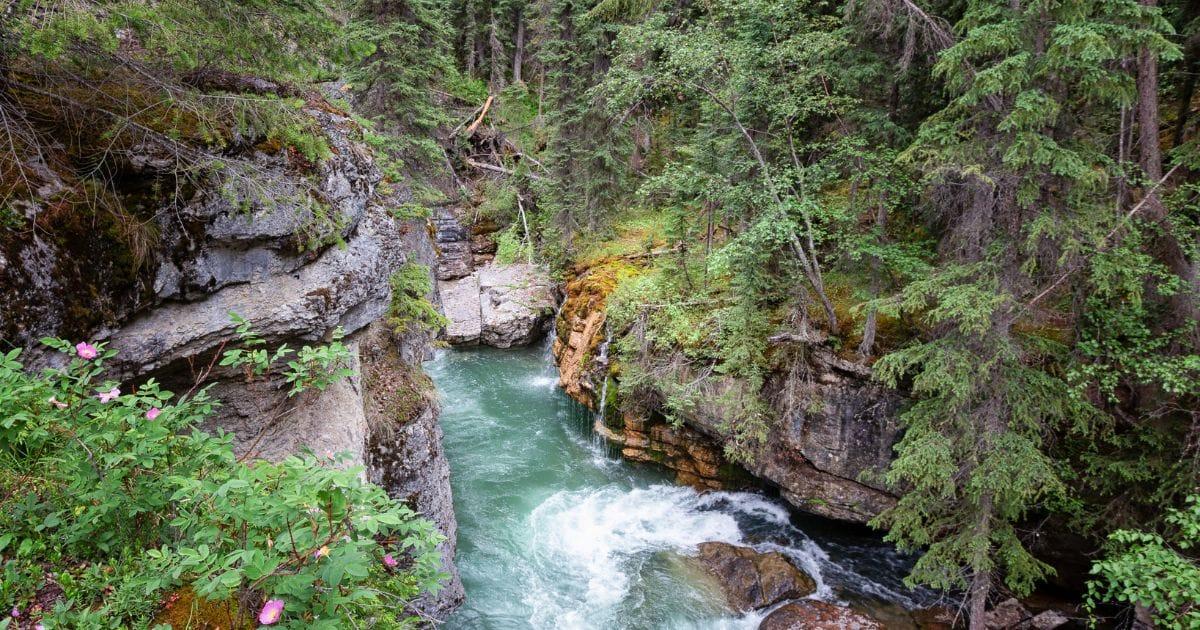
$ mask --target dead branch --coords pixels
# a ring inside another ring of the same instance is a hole
[[[489,95],[489,96],[481,108],[482,110],[476,119],[466,130],[466,135],[469,137],[473,135],[486,116],[494,100],[494,95]]]
[[[517,174],[515,171],[499,166],[470,159],[465,159],[468,165],[479,169],[491,171],[509,176],[513,176]],[[533,173],[525,173],[525,175],[535,180],[542,180],[542,177]]]
[[[1098,253],[1104,253],[1117,243],[1111,240],[1133,217],[1147,206],[1147,202],[1154,197],[1158,189],[1180,168],[1181,164],[1176,164],[1145,193],[1142,200],[1126,213],[1112,230],[1106,234],[1097,250]],[[1060,275],[1054,282],[1028,302],[1022,306],[1022,311],[1027,311],[1049,295],[1064,282],[1083,267],[1082,261],[1071,266]]]

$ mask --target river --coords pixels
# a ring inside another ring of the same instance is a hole
[[[912,609],[924,598],[904,590],[900,582],[908,561],[868,532],[793,514],[778,500],[760,494],[740,492],[701,493],[672,484],[664,472],[618,459],[591,434],[589,414],[556,387],[556,371],[544,347],[504,350],[473,348],[441,351],[425,365],[443,397],[442,422],[459,527],[457,563],[466,589],[467,600],[444,627],[470,629],[732,629],[757,627],[762,614],[738,615],[725,609],[713,582],[681,558],[704,541],[724,541],[784,552],[818,582],[817,598],[845,602],[873,601]]]

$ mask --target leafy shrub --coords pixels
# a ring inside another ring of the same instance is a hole
[[[266,347],[266,341],[254,332],[250,322],[232,311],[229,316],[238,326],[236,332],[244,347],[225,351],[219,365],[243,369],[247,382],[266,375],[289,356],[296,354],[296,359],[285,363],[286,368],[282,370],[282,378],[293,387],[288,392],[289,397],[310,389],[322,391],[338,380],[351,376],[353,372],[348,368],[349,350],[341,341],[344,337],[344,330],[339,326],[333,331],[331,343],[318,347],[304,346],[298,353],[284,344],[271,353]]]
[[[127,394],[102,377],[104,362],[116,352],[47,338],[44,343],[62,352],[78,354],[64,367],[30,375],[19,362],[20,349],[0,356],[0,601],[11,602],[24,619],[38,619],[47,628],[152,627],[166,590],[186,585],[205,601],[228,602],[246,624],[268,599],[284,602],[279,628],[342,628],[361,619],[368,626],[411,626],[403,605],[424,590],[437,589],[440,535],[433,525],[360,478],[360,470],[335,466],[341,460],[298,455],[277,463],[238,461],[229,434],[210,435],[195,428],[216,406],[205,387],[178,397],[151,379]],[[296,388],[322,387],[343,374],[344,347],[302,349],[286,371],[303,375],[291,381]],[[268,352],[243,320],[244,349],[225,354],[225,363],[265,374],[260,358],[287,356],[291,351]],[[40,610],[35,602],[58,599],[51,610]]]
[[[426,297],[433,290],[429,267],[413,263],[407,263],[391,276],[392,300],[389,308],[387,320],[389,324],[398,334],[421,331],[436,331],[449,323],[433,306]]]
[[[1169,511],[1165,522],[1178,532],[1177,540],[1171,541],[1156,533],[1130,530],[1118,530],[1109,536],[1112,554],[1093,565],[1092,573],[1099,576],[1089,583],[1086,606],[1093,611],[1100,602],[1109,601],[1145,606],[1153,612],[1155,622],[1167,629],[1200,628],[1200,567],[1194,553],[1200,542],[1200,495],[1188,497],[1186,509]]]
[[[529,244],[518,232],[519,226],[514,223],[508,228],[498,233],[497,240],[496,262],[503,264],[510,264],[520,262],[530,261],[532,257],[532,250]]]

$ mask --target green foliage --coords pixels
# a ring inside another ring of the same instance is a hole
[[[330,343],[318,346],[305,345],[297,352],[283,344],[272,352],[267,349],[265,340],[254,332],[250,322],[232,311],[229,316],[237,326],[237,333],[243,347],[225,351],[218,365],[243,370],[247,382],[270,377],[273,370],[282,364],[279,374],[291,387],[288,393],[289,398],[307,390],[323,391],[335,382],[353,375],[353,371],[349,369],[350,351],[341,341],[344,336],[343,328],[337,327],[332,333]],[[296,359],[288,361],[284,359],[294,354]]]
[[[234,456],[229,434],[213,436],[196,429],[216,405],[204,388],[178,397],[151,380],[124,394],[102,378],[104,362],[115,355],[100,344],[97,359],[72,358],[65,367],[32,375],[18,362],[20,350],[9,351],[0,361],[0,483],[5,498],[0,516],[0,551],[5,557],[0,596],[30,617],[33,599],[49,575],[64,591],[54,608],[40,613],[47,628],[149,627],[165,590],[190,584],[202,598],[219,601],[236,598],[251,617],[266,598],[284,600],[283,628],[337,628],[378,617],[403,622],[403,603],[436,585],[440,560],[435,545],[442,539],[431,524],[361,479],[359,471],[308,455],[277,462],[244,463]],[[236,362],[253,372],[261,367],[262,343],[242,321],[245,349]],[[405,554],[411,558],[404,571],[394,574],[379,565],[384,553]],[[46,339],[50,348],[72,353],[69,341]],[[321,387],[320,379],[300,378],[295,384]]]
[[[424,332],[435,332],[446,326],[448,322],[434,307],[428,299],[433,287],[429,267],[410,262],[405,264],[390,277],[392,299],[387,316],[387,321],[397,334]]]
[[[834,352],[850,348],[850,336],[884,319],[898,328],[875,367],[881,381],[913,398],[902,418],[906,430],[887,478],[901,501],[876,521],[901,546],[922,554],[911,582],[988,594],[1001,580],[1016,593],[1027,592],[1053,569],[1026,550],[1021,524],[1034,516],[1067,509],[1078,532],[1094,532],[1155,515],[1193,489],[1197,468],[1189,409],[1196,406],[1195,321],[1166,322],[1163,303],[1188,290],[1160,260],[1166,236],[1195,258],[1195,186],[1181,182],[1169,227],[1121,218],[1139,196],[1128,142],[1113,144],[1128,129],[1136,77],[1128,60],[1150,53],[1167,65],[1180,58],[1162,11],[1131,0],[1104,0],[1054,6],[977,1],[920,5],[882,1],[857,3],[844,15],[802,0],[677,3],[599,1],[583,16],[566,3],[546,3],[554,38],[538,51],[551,76],[549,160],[553,182],[535,184],[542,235],[583,234],[580,261],[603,269],[607,256],[651,254],[643,272],[624,276],[606,302],[624,400],[642,397],[678,420],[709,404],[729,405],[727,430],[743,457],[772,418],[758,396],[775,350],[766,340],[782,328],[807,333],[822,310]],[[633,245],[609,224],[636,203],[665,244]],[[578,75],[585,64],[607,68],[594,87],[582,88]],[[641,177],[635,200],[627,175],[631,169]],[[1178,154],[1194,169],[1194,154],[1184,146]],[[603,112],[606,131],[588,127]]]
[[[967,2],[954,30],[960,36],[940,54],[933,70],[952,93],[946,107],[926,118],[901,159],[923,170],[924,181],[945,224],[939,240],[943,259],[878,306],[889,314],[921,316],[927,335],[879,360],[876,375],[894,388],[908,383],[915,400],[902,417],[906,430],[886,479],[902,498],[873,523],[889,529],[888,538],[906,548],[924,551],[909,581],[945,588],[969,588],[973,605],[984,605],[996,576],[1018,595],[1027,593],[1053,569],[1029,553],[1016,525],[1031,515],[1066,503],[1068,474],[1046,446],[1052,435],[1094,435],[1102,414],[1062,377],[1074,364],[1067,347],[1018,323],[1047,280],[1079,252],[1091,250],[1113,221],[1106,189],[1113,163],[1104,150],[1113,119],[1092,112],[1129,105],[1134,77],[1116,61],[1150,50],[1168,59],[1177,53],[1163,36],[1170,30],[1157,12],[1133,1],[1101,1],[1054,7],[1016,5],[1006,9],[991,1]],[[1122,260],[1120,273],[1145,278],[1144,271]]]
[[[1184,509],[1169,511],[1164,522],[1176,533],[1170,540],[1157,533],[1135,530],[1119,530],[1111,534],[1108,539],[1109,555],[1092,565],[1092,573],[1098,577],[1089,582],[1086,604],[1091,611],[1102,602],[1118,602],[1144,606],[1152,612],[1155,622],[1164,628],[1178,630],[1200,627],[1200,565],[1192,552],[1200,543],[1200,496],[1190,496]]]
[[[352,19],[345,29],[345,39],[365,48],[368,52],[363,62],[349,68],[347,78],[368,101],[367,107],[390,129],[386,149],[392,159],[429,170],[442,168],[446,157],[442,149],[432,138],[434,129],[448,122],[447,113],[431,92],[444,81],[459,77],[449,54],[450,29],[444,1],[438,0],[409,0],[397,3],[380,0],[356,0]],[[400,172],[384,164],[385,173],[393,181],[401,181]]]
[[[168,0],[149,4],[133,0],[93,0],[44,6],[40,3],[24,0],[17,3],[14,30],[21,34],[20,45],[33,54],[54,60],[85,54],[86,47],[112,52],[122,45],[119,37],[126,37],[180,71],[216,67],[238,73],[283,80],[311,80],[324,75],[330,61],[350,62],[368,53],[362,41],[348,36],[342,29],[350,3],[337,0],[301,0],[281,3],[268,0]],[[290,42],[288,46],[279,46],[280,41]]]
[[[495,258],[499,264],[509,264],[528,261],[532,255],[532,247],[519,231],[519,225],[515,223],[497,235],[496,239],[497,247]]]

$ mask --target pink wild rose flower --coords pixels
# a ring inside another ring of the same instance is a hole
[[[110,402],[120,396],[120,391],[118,387],[114,387],[107,392],[98,392],[98,397],[101,403],[106,403]]]
[[[384,555],[382,561],[385,566],[390,569],[394,568],[398,566],[398,562],[392,554],[388,553],[389,554]]]
[[[95,359],[98,355],[98,351],[96,347],[86,342],[81,342],[75,345],[76,355],[82,359],[89,360]]]
[[[145,416],[147,420],[154,420],[161,414],[161,409],[157,408],[158,407],[154,407],[146,412]]]
[[[271,599],[264,604],[258,616],[259,623],[263,625],[270,625],[279,621],[281,617],[284,606],[284,601],[280,599]]]

